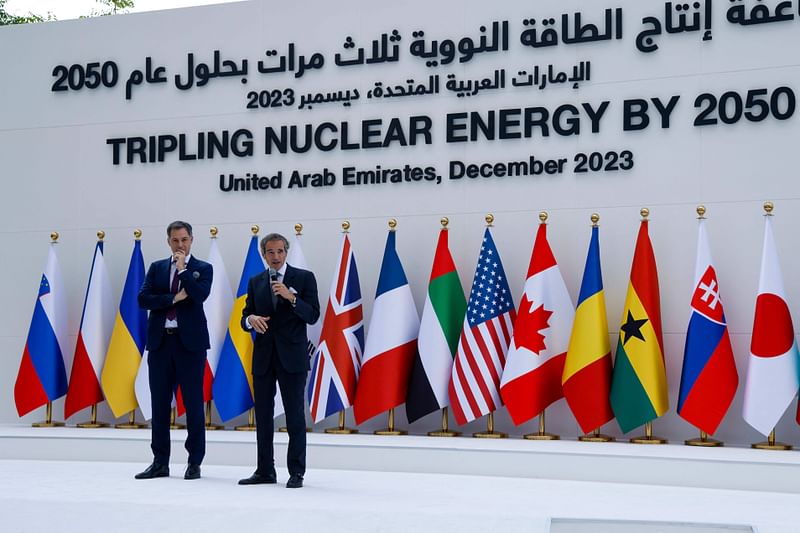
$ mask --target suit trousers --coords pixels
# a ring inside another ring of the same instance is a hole
[[[278,360],[277,354],[273,353],[271,365],[265,374],[253,376],[255,403],[255,413],[257,429],[257,474],[270,475],[274,470],[274,408],[276,381],[280,389],[284,405],[289,440],[287,456],[287,466],[290,475],[295,474],[304,475],[306,466],[306,427],[304,403],[304,396],[307,372],[295,373],[286,372]]]
[[[169,463],[170,453],[170,421],[172,396],[179,384],[182,397],[186,410],[187,437],[185,443],[189,464],[201,465],[205,452],[205,424],[203,408],[203,381],[206,359],[206,351],[188,351],[183,345],[176,331],[171,334],[165,333],[160,347],[148,353],[149,379],[152,403],[152,434],[151,447],[154,457],[154,462],[165,465]]]

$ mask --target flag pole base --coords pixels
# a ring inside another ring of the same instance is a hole
[[[237,431],[256,431],[256,426],[253,424],[245,424],[243,425],[236,426],[233,428]]]
[[[225,426],[224,425],[216,424],[209,422],[205,424],[205,429],[209,431],[224,430]]]
[[[667,444],[668,440],[660,437],[649,435],[642,435],[642,436],[631,438],[629,442],[636,444]]]
[[[31,424],[32,427],[40,428],[55,427],[61,427],[65,426],[65,422],[51,421],[44,421],[40,422],[36,422]]]
[[[494,431],[486,431],[482,432],[474,433],[473,436],[475,438],[480,438],[495,439],[506,438],[507,434],[502,432]]]
[[[255,408],[251,407],[248,412],[248,423],[244,425],[236,426],[233,428],[237,431],[256,431],[255,416],[254,409]]]
[[[719,447],[724,446],[723,442],[709,437],[706,432],[701,431],[700,437],[698,438],[690,439],[685,441],[685,445],[691,446],[708,447]]]
[[[615,438],[612,436],[600,433],[592,433],[579,436],[578,440],[582,442],[614,442]]]
[[[767,441],[751,444],[752,449],[780,451],[785,451],[792,450],[793,446],[789,444],[784,443],[775,441]]]
[[[444,430],[438,430],[434,431],[431,431],[427,433],[428,436],[435,437],[456,437],[461,435],[461,432],[456,431]]]
[[[560,440],[560,436],[555,434],[547,433],[548,432],[542,433],[537,432],[535,433],[531,433],[523,435],[523,438],[529,440],[540,440],[545,441]]]
[[[349,434],[357,434],[359,431],[356,429],[344,427],[340,427],[336,426],[338,427],[326,428],[324,431],[325,433],[330,434],[344,435]]]
[[[392,436],[407,435],[408,431],[389,428],[374,431],[374,435],[387,436]]]
[[[87,422],[76,424],[76,427],[80,428],[89,429],[109,427],[109,424],[107,423],[95,421],[87,421]]]
[[[148,428],[148,424],[144,423],[132,422],[126,422],[124,423],[115,424],[114,428],[121,429],[141,429]]]
[[[288,428],[285,426],[280,426],[277,431],[283,433],[288,433]],[[313,430],[312,428],[307,426],[306,429],[306,433],[310,433],[314,431]]]
[[[187,425],[174,422],[170,424],[170,429],[185,429]]]

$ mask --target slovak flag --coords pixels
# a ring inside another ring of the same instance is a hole
[[[308,399],[312,421],[316,423],[333,414],[340,412],[353,404],[360,372],[361,361],[364,350],[364,330],[361,292],[355,256],[348,236],[345,232],[339,254],[340,258],[333,276],[328,303],[325,313],[319,343],[311,370],[308,386]]]
[[[100,382],[100,377],[111,336],[116,315],[116,308],[111,292],[111,286],[104,260],[103,249],[103,241],[97,241],[82,314],[64,409],[66,418],[87,407],[104,400]]]
[[[541,223],[538,229],[518,314],[513,329],[513,335],[501,381],[500,394],[515,424],[522,424],[542,412],[546,407],[564,396],[561,381],[574,318],[575,310],[555,258],[546,237],[546,223]]]
[[[47,259],[40,282],[38,293],[28,334],[14,389],[15,403],[19,416],[23,416],[33,410],[64,395],[67,390],[67,379],[64,358],[67,337],[66,326],[66,296],[55,249],[56,243],[52,242],[50,246]]]
[[[798,392],[800,381],[798,377],[798,360],[800,356],[795,338],[792,320],[787,302],[777,251],[772,230],[771,216],[766,216],[762,262],[752,335],[749,361],[744,393],[743,417],[746,422],[765,436],[769,435]]]
[[[678,414],[705,433],[714,434],[733,400],[738,384],[738,376],[725,316],[716,272],[714,268],[705,226],[705,219],[701,218],[699,222],[697,252],[693,293],[691,303],[691,314],[687,331],[678,403]]]

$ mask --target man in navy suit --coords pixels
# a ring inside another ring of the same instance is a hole
[[[290,476],[286,488],[302,488],[306,462],[306,431],[304,401],[304,392],[309,363],[308,342],[306,326],[316,322],[320,314],[316,281],[312,272],[292,267],[285,263],[289,243],[281,234],[270,233],[260,241],[260,249],[269,270],[250,278],[242,320],[242,328],[256,331],[252,364],[257,434],[257,468],[253,475],[238,482],[243,485],[248,485],[277,482],[274,464],[274,400],[277,380],[283,400],[289,439],[287,465]]]
[[[186,411],[188,464],[184,479],[199,479],[200,468],[205,452],[205,434],[203,404],[203,380],[209,337],[203,303],[208,296],[212,285],[213,269],[211,265],[196,258],[190,254],[193,239],[191,224],[177,220],[167,227],[168,243],[172,253],[171,257],[151,263],[138,296],[139,306],[149,311],[146,347],[148,351],[149,378],[152,406],[152,427],[151,448],[154,456],[152,464],[144,471],[136,475],[136,480],[169,476],[170,438],[170,416],[172,395],[179,384]]]

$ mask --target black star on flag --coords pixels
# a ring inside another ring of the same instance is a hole
[[[636,320],[633,316],[629,309],[628,311],[626,323],[621,326],[621,329],[624,334],[623,345],[625,345],[631,337],[635,337],[643,341],[646,341],[641,331],[642,326],[649,320],[647,318]]]

